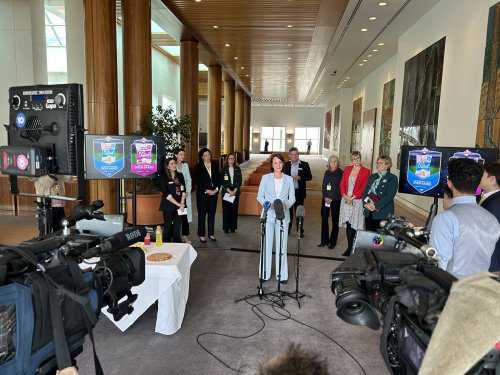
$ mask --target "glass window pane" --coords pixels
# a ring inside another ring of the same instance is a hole
[[[268,139],[272,139],[273,137],[273,128],[271,127],[262,127],[261,130],[261,138]]]
[[[295,139],[306,139],[306,128],[295,128]]]
[[[307,149],[306,142],[308,141],[304,140],[299,140],[295,139],[294,144],[295,147],[297,147],[300,153],[305,153]]]
[[[310,127],[312,128],[307,128],[307,139],[312,139],[310,140],[319,139],[319,128],[315,127]]]
[[[319,146],[319,141],[317,140],[312,140],[311,153],[318,153],[319,151],[319,149],[318,144]]]
[[[272,138],[279,139],[284,139],[285,137],[285,127],[274,127],[274,137]]]

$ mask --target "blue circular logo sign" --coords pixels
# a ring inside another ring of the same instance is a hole
[[[20,128],[24,127],[26,122],[26,119],[24,114],[23,113],[19,113],[16,117],[16,125]]]
[[[384,238],[383,237],[379,235],[375,235],[372,239],[372,243],[377,247],[381,246],[384,242]]]

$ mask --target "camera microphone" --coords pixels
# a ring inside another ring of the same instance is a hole
[[[269,201],[265,201],[263,205],[263,209],[264,209],[260,218],[260,222],[262,223],[266,222],[267,218],[267,216],[268,212],[271,207],[271,203]]]
[[[303,205],[299,205],[296,210],[296,219],[297,225],[302,225],[303,223],[304,218],[305,214],[305,209]]]
[[[283,204],[281,200],[280,199],[277,199],[273,201],[274,206],[275,214],[277,220],[284,220],[285,218],[285,213]]]
[[[145,226],[137,226],[118,233],[110,237],[105,240],[99,245],[93,248],[87,250],[84,254],[84,258],[90,258],[102,254],[110,253],[114,251],[122,249],[130,246],[138,242],[146,236],[147,232]]]

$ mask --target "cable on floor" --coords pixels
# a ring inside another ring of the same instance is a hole
[[[251,312],[258,317],[262,324],[262,326],[256,331],[248,335],[240,336],[226,334],[215,332],[205,332],[198,335],[196,339],[199,346],[223,365],[227,368],[239,374],[240,374],[243,369],[251,366],[244,364],[238,368],[234,368],[212,352],[200,342],[200,338],[207,335],[214,335],[222,337],[237,339],[246,339],[254,336],[262,332],[266,325],[265,321],[263,317],[276,321],[282,321],[291,320],[297,323],[313,330],[319,333],[331,341],[353,359],[359,367],[364,375],[366,375],[365,370],[358,360],[352,355],[340,344],[334,339],[319,329],[293,318],[290,311],[280,305],[276,299],[271,299],[264,297],[267,301],[254,304],[246,300],[245,300],[251,307]],[[274,312],[281,316],[278,318],[270,316],[261,310],[260,306],[271,306]]]

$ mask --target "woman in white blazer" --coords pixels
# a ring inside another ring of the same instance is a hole
[[[284,159],[280,154],[273,154],[271,160],[271,168],[272,172],[263,176],[259,188],[257,199],[262,206],[267,202],[271,203],[271,207],[267,213],[265,254],[264,261],[265,264],[264,275],[260,275],[260,261],[259,264],[259,277],[265,281],[270,279],[271,275],[272,251],[274,238],[276,238],[276,258],[275,265],[276,279],[278,279],[279,263],[280,235],[280,221],[276,219],[274,208],[274,201],[278,199],[282,200],[285,217],[283,221],[283,237],[282,252],[281,273],[280,282],[286,284],[288,279],[287,258],[287,247],[288,227],[290,220],[289,208],[292,207],[295,201],[295,191],[292,177],[288,176],[283,173]],[[264,208],[261,215],[261,217],[264,213]]]

